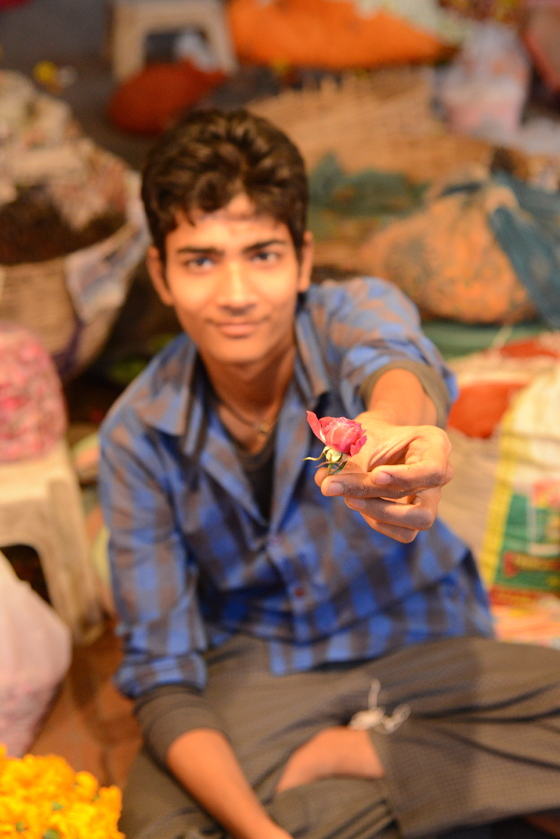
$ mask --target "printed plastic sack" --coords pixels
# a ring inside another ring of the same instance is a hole
[[[560,427],[557,421],[557,407],[560,396],[560,332],[546,332],[534,340],[521,341],[452,362],[459,381],[460,395],[451,412],[449,434],[453,447],[451,458],[456,476],[443,490],[439,511],[442,518],[468,543],[477,559],[494,605],[525,606],[541,600],[544,595],[560,594]]]
[[[487,524],[479,560],[482,575],[489,586],[493,602],[499,604],[520,604],[532,601],[547,593],[560,594],[560,427],[558,421],[558,407],[560,403],[560,365],[556,365],[551,372],[542,374],[518,395],[500,423],[499,457],[495,483],[489,507]]]
[[[50,606],[24,582],[18,578],[5,556],[0,552],[0,682],[0,741],[5,744],[9,755],[19,757],[27,751],[32,742],[39,724],[61,680],[67,671],[71,660],[71,639],[69,630]]]

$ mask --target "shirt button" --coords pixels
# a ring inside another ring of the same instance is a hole
[[[294,595],[297,597],[303,597],[305,594],[305,589],[301,586],[299,586],[294,589]]]

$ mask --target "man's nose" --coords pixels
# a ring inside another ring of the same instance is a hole
[[[245,307],[254,302],[254,296],[249,279],[243,269],[243,267],[238,260],[230,260],[224,266],[224,270],[219,295],[221,304],[224,305],[239,307]]]

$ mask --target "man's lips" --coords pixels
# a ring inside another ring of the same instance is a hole
[[[259,321],[230,321],[228,322],[215,322],[216,328],[225,335],[229,337],[244,337],[253,333],[259,324]]]

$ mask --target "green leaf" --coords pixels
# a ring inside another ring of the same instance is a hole
[[[18,821],[15,826],[17,832],[22,833],[28,829],[26,824],[20,821]]]
[[[50,828],[43,834],[42,839],[62,839],[61,835],[59,831],[55,829]]]
[[[52,802],[51,807],[52,811],[57,811],[63,809],[64,805],[56,801]]]

